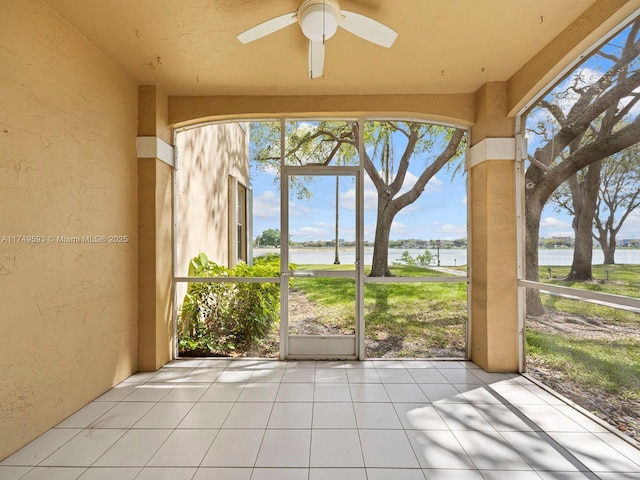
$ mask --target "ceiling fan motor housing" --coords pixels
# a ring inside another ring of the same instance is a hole
[[[337,2],[333,0],[307,0],[298,8],[297,17],[303,33],[307,38],[313,41],[322,41],[331,38],[335,33],[338,26],[340,14],[340,8]]]

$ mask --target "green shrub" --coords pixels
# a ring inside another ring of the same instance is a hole
[[[198,282],[190,283],[181,308],[179,318],[179,344],[181,353],[189,351],[203,355],[212,353],[225,355],[260,343],[266,336],[279,314],[279,283],[258,283]],[[203,252],[190,261],[189,276],[214,277],[278,277],[280,269],[280,260],[278,255],[271,255],[255,258],[253,267],[241,262],[232,269],[211,262]]]

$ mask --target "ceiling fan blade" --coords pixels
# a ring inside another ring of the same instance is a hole
[[[297,16],[296,12],[292,12],[271,19],[255,26],[243,32],[237,36],[237,39],[244,44],[254,41],[288,26],[296,22],[297,20]]]
[[[309,77],[312,79],[317,78],[322,76],[323,70],[325,47],[323,41],[309,41],[309,59],[308,63],[309,71]]]
[[[379,22],[370,18],[353,12],[341,10],[342,17],[340,26],[351,33],[377,45],[389,48],[394,42],[398,34],[394,30]]]

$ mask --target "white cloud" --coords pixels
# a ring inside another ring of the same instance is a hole
[[[571,224],[568,223],[555,217],[548,216],[544,218],[540,221],[540,228],[570,228]]]
[[[467,197],[466,195],[462,198],[461,202],[462,204],[467,205]]]
[[[253,205],[253,215],[258,218],[265,219],[279,219],[280,211],[280,196],[271,190],[267,190],[258,197],[254,198]]]
[[[305,226],[299,229],[295,229],[290,232],[291,237],[297,241],[308,241],[327,240],[333,237],[332,229],[328,229],[321,225],[319,226]]]
[[[435,229],[436,233],[439,233],[444,235],[443,239],[454,239],[463,237],[467,235],[467,229],[466,225],[443,224]]]
[[[619,233],[617,236],[618,239],[640,239],[640,210],[638,208],[628,216]]]

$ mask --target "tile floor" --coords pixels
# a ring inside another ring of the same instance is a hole
[[[446,361],[292,362],[242,360],[177,360],[156,373],[137,373],[0,463],[0,479],[47,480],[274,480],[567,480],[590,479],[613,480],[640,479],[640,451],[520,375],[488,374],[470,362]]]

